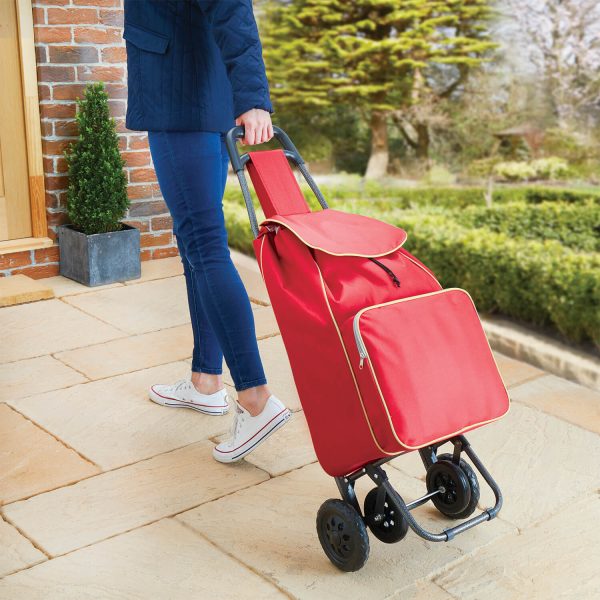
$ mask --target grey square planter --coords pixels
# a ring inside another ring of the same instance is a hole
[[[60,274],[64,276],[89,286],[96,286],[116,282],[120,282],[140,278],[141,274],[140,249],[140,233],[137,228],[123,224],[123,229],[119,231],[88,235],[75,230],[71,225],[63,225],[58,228],[58,234],[60,257]]]

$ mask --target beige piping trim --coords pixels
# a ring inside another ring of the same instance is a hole
[[[266,236],[264,234],[261,241],[259,256],[260,260],[260,270],[263,281],[266,284],[265,278],[263,272],[263,264],[262,260],[263,254],[263,247]]]
[[[395,452],[387,452],[380,446],[375,436],[365,408],[358,384],[355,377],[354,371],[352,368],[350,360],[338,326],[332,311],[328,300],[324,282],[320,269],[315,260],[315,265],[319,273],[323,293],[330,315],[335,327],[347,361],[348,367],[352,376],[359,399],[366,422],[373,440],[378,449],[383,453],[389,456],[393,456],[402,452],[403,451]]]
[[[501,375],[500,378],[507,395],[509,401],[507,410],[501,415],[492,419],[473,424],[463,428],[453,433],[417,446],[411,446],[399,439],[396,432],[384,397],[371,360],[367,349],[367,355],[370,372],[374,380],[387,416],[390,428],[397,442],[407,449],[414,450],[428,446],[439,441],[453,437],[460,434],[465,431],[496,421],[506,415],[510,409],[510,399],[508,395],[508,391],[503,381]],[[479,318],[472,298],[468,292],[460,288],[448,288],[420,295],[390,301],[365,307],[357,312],[355,316],[358,320],[358,328],[360,327],[359,320],[361,314],[370,309],[408,301],[454,290],[458,290],[467,294],[472,303],[478,318]],[[486,341],[490,350],[494,363],[500,375],[497,363],[494,356],[486,336],[485,337]]]
[[[287,223],[274,219],[268,218],[261,222],[261,225],[266,222],[273,222],[281,224],[291,231],[306,245],[310,247],[324,252],[331,255],[338,256],[349,256],[372,257],[381,256],[388,254],[397,250],[405,244],[407,237],[405,232],[405,238],[400,244],[395,247],[380,253],[370,254],[346,253],[335,253],[314,245],[310,244],[301,236]]]

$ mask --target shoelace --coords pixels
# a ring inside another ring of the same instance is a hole
[[[174,384],[174,389],[178,391],[183,387],[188,387],[190,382],[189,380],[185,379],[181,379]]]
[[[231,438],[235,438],[237,434],[239,426],[243,423],[244,419],[244,413],[236,402],[235,405],[235,411],[234,418],[231,425],[229,433]]]

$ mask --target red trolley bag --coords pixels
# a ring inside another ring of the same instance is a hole
[[[402,229],[370,217],[330,209],[293,143],[280,128],[274,127],[275,136],[284,149],[238,154],[236,141],[244,136],[243,127],[230,129],[226,142],[233,167],[240,182],[254,235],[253,246],[292,369],[293,376],[320,465],[335,479],[343,499],[327,500],[320,508],[317,518],[318,537],[328,558],[341,570],[352,571],[362,568],[369,553],[367,529],[386,544],[402,540],[409,527],[428,541],[445,541],[497,515],[503,502],[500,490],[462,434],[504,416],[509,408],[509,399],[471,297],[464,289],[443,289],[431,270],[403,248],[407,235]],[[426,471],[426,495],[407,504],[390,483],[382,465],[396,456],[418,449]],[[430,500],[444,516],[467,520],[435,534],[418,525],[410,511]],[[473,517],[480,496],[477,475],[462,455],[466,454],[494,492],[496,505]],[[311,212],[287,160],[295,162],[323,209]],[[246,165],[266,218],[258,225],[244,171]],[[366,475],[376,484],[360,506],[354,490],[355,481]],[[447,442],[453,446],[450,453],[439,454],[438,448]]]

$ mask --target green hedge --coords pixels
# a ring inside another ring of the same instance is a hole
[[[510,203],[503,205],[495,205],[490,208],[475,206],[470,206],[454,213],[453,218],[465,227],[476,228],[486,227],[492,231],[505,233],[512,237],[542,240],[556,240],[573,249],[588,252],[600,252],[600,205],[592,201],[582,203],[546,202],[534,205],[519,203]]]
[[[320,185],[321,190],[330,204],[352,200],[361,204],[372,204],[377,207],[386,207],[391,205],[402,208],[428,206],[452,208],[463,208],[469,206],[485,206],[485,190],[481,187],[445,187],[410,188],[384,185],[373,182],[362,183],[358,177],[349,177],[348,180],[336,185]],[[600,192],[589,189],[580,190],[538,186],[520,187],[500,186],[493,190],[493,204],[522,203],[538,204],[544,202],[588,203],[592,202],[600,205]],[[225,201],[244,203],[238,187],[231,185],[226,190]],[[307,185],[302,185],[302,190],[310,205],[315,208],[319,204]]]
[[[445,287],[462,287],[470,292],[479,310],[486,312],[498,312],[532,324],[553,327],[566,338],[575,342],[592,341],[600,347],[600,255],[574,251],[554,240],[539,241],[513,238],[504,233],[464,227],[442,215],[398,209],[378,213],[373,207],[371,211],[361,211],[406,229],[409,235],[406,248],[431,268]],[[230,246],[252,255],[252,236],[245,207],[238,202],[224,202]],[[351,210],[349,203],[336,203],[336,209]],[[263,214],[259,211],[259,223]]]

